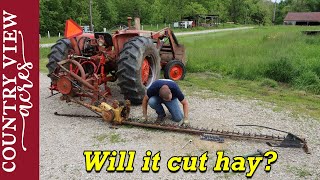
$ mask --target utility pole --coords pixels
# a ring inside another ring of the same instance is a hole
[[[275,25],[276,11],[276,7],[277,1],[275,0],[274,4],[274,8],[273,21],[274,26]]]
[[[94,32],[93,31],[92,15],[92,0],[89,0],[90,5],[89,10],[90,8],[90,31]]]

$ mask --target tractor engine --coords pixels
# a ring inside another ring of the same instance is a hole
[[[82,55],[88,57],[92,56],[96,54],[98,50],[98,46],[94,39],[92,39],[85,37],[84,40],[82,51]]]

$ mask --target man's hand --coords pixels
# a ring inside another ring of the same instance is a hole
[[[148,120],[148,116],[147,115],[143,115],[142,117],[142,121],[147,121]]]
[[[141,118],[145,121],[147,121],[148,117],[147,116],[147,107],[148,101],[149,99],[147,95],[145,95],[142,102],[142,108],[143,118]]]
[[[189,121],[188,116],[189,112],[188,114],[189,110],[188,109],[189,104],[188,106],[188,100],[187,102],[186,98],[182,101],[181,102],[182,106],[183,105],[184,118],[183,122],[184,121],[183,123],[187,125],[189,125]]]
[[[183,124],[187,126],[190,126],[190,122],[188,118],[184,118],[183,120]]]
[[[190,125],[189,119],[185,117],[184,119],[180,121],[179,126],[185,126],[189,127]]]

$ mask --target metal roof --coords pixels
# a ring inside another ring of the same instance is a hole
[[[284,21],[297,21],[314,22],[320,22],[320,12],[289,12],[285,18]]]

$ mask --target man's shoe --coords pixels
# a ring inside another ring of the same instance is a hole
[[[162,115],[158,115],[157,120],[156,118],[156,122],[163,122],[165,117],[166,117],[166,114]]]

